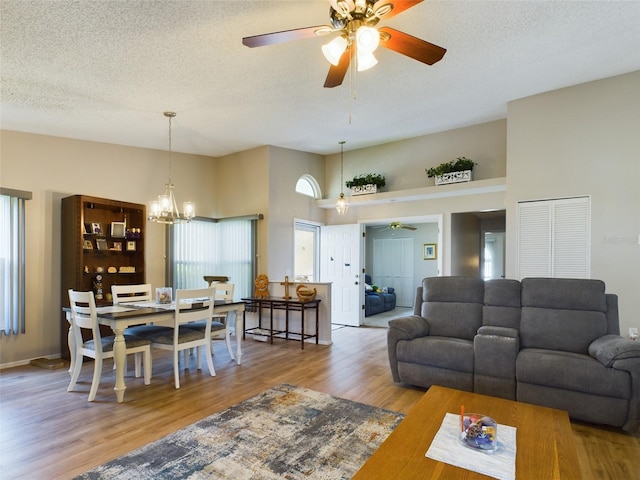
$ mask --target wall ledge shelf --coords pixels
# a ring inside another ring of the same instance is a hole
[[[383,192],[374,194],[354,196],[348,196],[348,202],[350,207],[367,206],[403,202],[410,202],[449,197],[478,195],[482,194],[506,191],[506,177],[501,177],[484,180],[477,180],[470,182],[461,183],[437,186],[433,186],[397,191]],[[336,198],[318,200],[316,205],[320,208],[335,208]]]

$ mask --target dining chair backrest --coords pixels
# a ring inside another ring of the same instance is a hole
[[[203,289],[176,289],[175,327],[176,328],[185,323],[211,319],[213,313],[213,309],[215,298],[215,288],[207,288]],[[207,308],[195,308],[200,305]]]
[[[111,290],[113,298],[113,305],[128,302],[152,301],[152,293],[151,284],[137,284],[135,285],[112,285]]]
[[[92,291],[85,292],[75,291],[69,288],[68,292],[70,303],[72,328],[75,338],[76,345],[81,346],[83,343],[81,329],[88,329],[92,331],[92,335],[95,342],[95,348],[100,354],[102,346],[100,339],[101,337],[97,317],[96,307],[94,295]]]
[[[232,301],[234,293],[234,284],[228,283],[216,283],[211,286],[215,291],[215,300],[225,300]]]

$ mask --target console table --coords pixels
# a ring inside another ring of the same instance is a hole
[[[249,297],[241,299],[246,302],[244,324],[243,339],[246,338],[246,333],[268,336],[270,344],[273,344],[273,337],[289,340],[291,335],[295,337],[300,337],[301,349],[304,349],[305,340],[309,338],[315,338],[315,343],[318,344],[319,320],[319,305],[322,300],[316,299],[307,301],[270,297],[265,298]],[[313,334],[305,333],[305,310],[315,310],[315,331]],[[273,312],[276,310],[285,310],[285,326],[284,330],[275,330],[273,323]],[[246,310],[252,308],[257,308],[258,312],[258,327],[246,328]],[[301,324],[300,332],[291,332],[289,326],[289,312],[300,312]],[[269,328],[263,327],[262,316],[262,309],[267,307],[270,311]]]

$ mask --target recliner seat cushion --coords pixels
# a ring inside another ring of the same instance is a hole
[[[576,353],[530,348],[520,350],[516,360],[516,374],[517,382],[546,386],[555,388],[611,397],[630,398],[631,394],[631,381],[629,372],[605,367],[597,360],[589,356]]]
[[[416,364],[426,365],[450,370],[454,370],[462,372],[473,372],[473,342],[464,339],[427,336],[414,339],[410,341],[400,341],[397,346],[397,353],[398,361]]]

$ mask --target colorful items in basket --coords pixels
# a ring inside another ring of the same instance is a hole
[[[490,417],[480,414],[471,413],[467,414],[462,413],[461,418],[461,426],[460,441],[466,446],[478,450],[488,452],[494,452],[497,447],[497,422]]]

